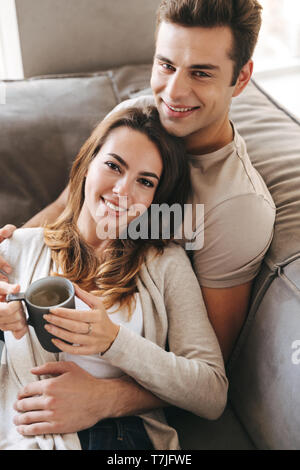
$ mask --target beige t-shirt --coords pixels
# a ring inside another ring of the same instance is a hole
[[[213,288],[222,288],[231,287],[245,283],[251,280],[257,275],[263,258],[272,240],[276,209],[271,196],[262,178],[253,166],[247,153],[245,142],[232,123],[234,132],[234,138],[232,142],[218,151],[203,155],[189,155],[192,186],[192,204],[203,204],[203,217],[197,227],[194,216],[193,230],[197,235],[199,248],[189,251],[190,256],[200,285]],[[152,96],[144,95],[121,103],[114,110],[132,106],[154,105],[154,100]],[[186,248],[186,239],[183,244]]]

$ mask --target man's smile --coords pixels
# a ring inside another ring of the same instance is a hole
[[[186,117],[193,113],[195,110],[199,109],[199,106],[194,106],[192,107],[184,105],[171,104],[162,99],[162,102],[164,106],[164,109],[166,113],[169,117],[180,118]]]

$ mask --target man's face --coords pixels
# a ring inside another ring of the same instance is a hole
[[[162,123],[168,132],[177,136],[186,137],[187,145],[196,148],[197,142],[203,140],[216,139],[218,133],[223,131],[224,126],[228,126],[228,113],[230,104],[235,88],[231,85],[234,63],[229,57],[232,46],[232,31],[227,27],[204,28],[200,27],[186,27],[170,23],[163,22],[160,26],[158,33],[151,82],[153,92]]]

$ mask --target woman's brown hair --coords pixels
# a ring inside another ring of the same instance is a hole
[[[171,206],[176,203],[182,207],[189,197],[190,185],[189,166],[185,151],[183,140],[177,137],[170,136],[161,125],[156,107],[149,107],[142,108],[129,108],[112,114],[101,122],[95,129],[80,150],[73,164],[70,175],[69,188],[69,195],[66,208],[56,222],[45,227],[44,235],[46,244],[51,248],[53,261],[62,274],[70,280],[79,284],[82,288],[95,294],[100,295],[107,309],[119,302],[121,307],[126,305],[130,308],[133,295],[136,290],[136,276],[140,269],[150,245],[155,247],[157,254],[161,253],[170,240],[163,239],[161,229],[159,239],[139,239],[134,240],[130,238],[108,240],[100,262],[92,249],[83,239],[77,228],[77,221],[84,201],[85,177],[90,164],[97,154],[112,130],[122,126],[143,133],[156,145],[162,158],[163,170],[152,204],[160,204],[165,203]],[[171,231],[171,240],[175,232]],[[151,226],[150,212],[148,218]]]

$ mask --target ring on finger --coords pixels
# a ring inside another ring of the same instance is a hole
[[[89,322],[88,324],[87,322],[88,330],[86,333],[87,335],[91,334],[92,330],[92,324]]]

